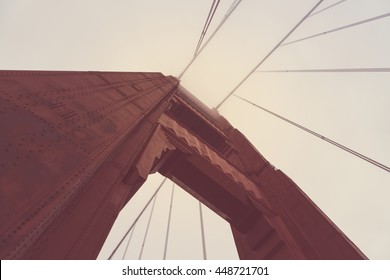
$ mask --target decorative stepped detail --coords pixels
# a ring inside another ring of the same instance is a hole
[[[163,126],[167,130],[172,133],[178,138],[184,142],[188,147],[192,148],[194,152],[205,158],[214,166],[221,171],[227,175],[235,182],[245,189],[251,194],[260,199],[263,197],[258,188],[255,184],[239,171],[204,143],[202,142],[195,136],[189,132],[175,121],[168,116],[164,115],[160,120],[160,122]]]

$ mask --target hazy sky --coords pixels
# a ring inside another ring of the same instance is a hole
[[[0,69],[152,71],[177,76],[191,58],[212,0],[145,0],[141,1],[125,0],[1,0],[0,5]],[[218,111],[243,132],[266,158],[293,179],[369,258],[390,260],[390,174],[272,117],[232,96]],[[256,73],[235,93],[291,119],[389,166],[390,162],[390,73]],[[318,0],[244,0],[182,79],[182,85],[210,107],[216,106],[241,80],[314,5]],[[281,47],[263,64],[259,70],[335,68],[390,67],[390,16],[383,19],[309,40]],[[297,39],[390,12],[390,0],[350,0],[306,20],[287,41]],[[168,254],[168,258],[201,258],[198,205],[177,188],[172,220],[172,232]],[[158,216],[153,217],[150,236],[144,250],[143,258],[162,258],[171,183],[166,184],[156,203]],[[206,212],[206,237],[209,257],[214,258],[235,258],[236,254],[227,224]],[[157,175],[137,196],[138,202],[134,202],[113,234],[102,254],[103,259],[132,221],[161,180]],[[146,215],[137,227],[128,257],[137,259],[147,219]],[[233,1],[222,0],[210,30],[215,28]],[[318,10],[339,1],[325,0]],[[188,244],[197,244],[191,251]]]

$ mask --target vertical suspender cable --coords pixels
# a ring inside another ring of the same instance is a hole
[[[174,194],[174,184],[173,182],[172,187],[170,203],[169,213],[167,227],[165,243],[164,249],[163,260],[166,260],[167,250],[168,242],[169,238],[169,234],[171,219],[172,210]]]
[[[390,172],[390,167],[383,164],[368,157],[341,144],[322,135],[301,125],[273,112],[250,101],[237,95],[233,95],[236,97],[262,110],[280,119],[313,135],[339,148],[347,152],[368,162],[388,172]]]
[[[356,26],[374,21],[385,18],[390,16],[390,13],[386,13],[381,15],[364,20],[350,24],[344,26],[329,30],[319,33],[288,42],[282,44],[279,46],[284,46],[299,42],[310,39],[325,35],[342,30]]]
[[[129,245],[131,241],[133,234],[135,230],[136,224],[135,224],[131,231],[128,241],[126,245],[126,247],[122,257],[122,260],[124,260],[128,250]]]
[[[342,0],[338,2],[337,2],[322,9],[309,15],[309,17],[316,15],[325,11],[338,5],[348,0]]]
[[[346,73],[351,72],[359,73],[370,72],[390,72],[390,68],[338,68],[334,69],[301,69],[281,70],[259,70],[255,72],[260,73],[260,72],[267,73],[283,73],[281,72],[288,73],[297,73],[301,72],[312,73],[323,73],[342,72]]]
[[[141,260],[143,252],[144,247],[149,230],[150,225],[152,217],[154,210],[156,200],[157,196],[158,195],[154,196],[153,202],[151,210],[148,221],[144,237],[140,252],[139,256],[139,260]]]
[[[152,196],[146,204],[142,210],[127,231],[123,237],[117,245],[109,256],[109,260],[111,259],[125,239],[137,222],[146,209],[149,205],[158,192],[164,184],[167,179],[168,178],[164,178],[164,179],[159,186]]]
[[[202,205],[200,201],[199,202],[199,212],[200,216],[201,232],[202,243],[203,255],[203,259],[205,260],[207,259],[206,248],[205,239],[204,224],[203,220]]]
[[[257,70],[272,54],[276,49],[280,46],[307,18],[323,1],[324,0],[320,0],[291,30],[282,38],[280,42],[275,45],[273,49],[252,69],[237,85],[219,104],[214,108],[218,110],[220,106],[235,93],[236,90]]]

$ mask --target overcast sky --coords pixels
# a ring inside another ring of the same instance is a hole
[[[177,76],[191,59],[212,0],[145,0],[141,1],[125,0],[1,0],[0,5],[0,69],[135,71],[150,71]],[[293,179],[370,259],[390,259],[390,174],[256,109],[233,96],[219,109],[220,113],[245,134],[266,158]],[[237,90],[236,94],[287,117],[382,163],[390,167],[390,73],[255,73]],[[182,79],[182,85],[210,107],[215,107],[318,1],[314,0],[244,0]],[[390,67],[390,17],[297,43],[279,47],[259,70]],[[177,187],[173,209],[172,225],[167,258],[201,259],[201,249],[198,204]],[[349,0],[308,19],[286,41],[294,40],[390,12],[390,0]],[[153,216],[150,235],[144,249],[143,258],[160,259],[163,253],[171,184],[167,182],[156,201],[157,215]],[[209,258],[237,258],[228,225],[207,210],[204,217]],[[101,254],[104,259],[162,179],[158,174],[137,195],[137,200],[129,206]],[[147,214],[137,226],[127,257],[138,258],[147,219]],[[233,1],[222,0],[210,29],[214,30]],[[339,1],[324,0],[318,10]]]

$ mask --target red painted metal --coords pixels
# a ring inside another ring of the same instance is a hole
[[[119,212],[151,173],[156,171],[168,177],[212,209],[231,224],[240,259],[365,259],[364,255],[288,177],[268,163],[244,136],[215,111],[209,109],[178,84],[176,79],[156,73],[83,72],[5,71],[0,72],[0,259],[95,259]]]

